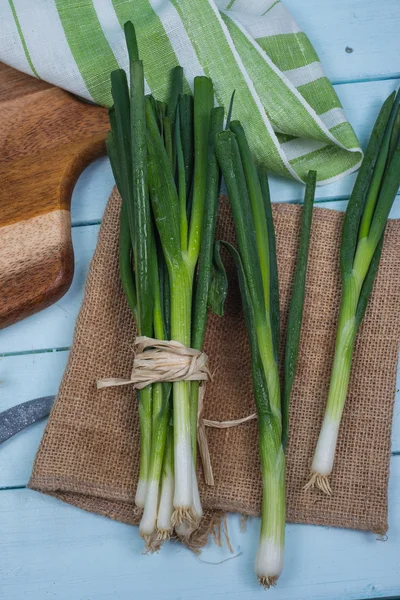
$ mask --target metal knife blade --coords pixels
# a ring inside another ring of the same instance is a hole
[[[55,396],[46,396],[22,403],[0,413],[0,444],[8,439],[28,426],[48,416],[55,400]]]

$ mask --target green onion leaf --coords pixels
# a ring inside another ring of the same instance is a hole
[[[194,115],[193,96],[186,94],[180,95],[179,104],[179,108],[181,131],[181,137],[184,160],[187,197],[187,202],[191,194],[191,187],[193,175],[194,159],[194,139],[193,135],[194,123]]]
[[[197,261],[199,255],[206,193],[207,169],[210,120],[211,109],[213,108],[214,98],[212,83],[209,78],[201,76],[194,79],[194,150],[195,156],[194,169],[193,200],[190,220],[188,250],[188,259],[193,268]]]
[[[280,312],[279,289],[278,267],[277,260],[276,243],[269,187],[267,175],[266,171],[260,171],[259,176],[264,203],[268,234],[270,282],[270,318],[273,341],[275,362],[278,362],[279,355],[280,335]]]
[[[310,240],[314,199],[317,173],[314,171],[310,171],[307,177],[306,188],[302,214],[300,237],[300,242],[295,272],[289,309],[285,352],[284,369],[284,388],[282,402],[282,441],[285,449],[288,438],[289,422],[289,411],[290,397],[295,376],[298,356],[305,295],[309,244]]]
[[[139,60],[139,54],[137,40],[134,26],[131,21],[127,21],[124,25],[124,30],[125,38],[127,46],[130,64],[131,63]]]
[[[201,247],[193,313],[192,334],[192,347],[201,350],[203,345],[207,319],[207,312],[212,265],[214,239],[218,206],[218,200],[220,184],[220,172],[215,153],[215,137],[223,128],[224,109],[221,107],[211,109],[207,159],[207,170],[206,197],[203,220],[201,240]],[[217,260],[217,270],[219,265]]]
[[[214,247],[214,257],[212,267],[212,271],[208,297],[208,305],[213,313],[221,317],[224,315],[224,307],[228,290],[228,280],[226,272],[220,253],[220,248],[221,242],[217,241]]]
[[[169,160],[164,145],[160,136],[156,121],[150,103],[146,101],[147,144],[148,158],[148,169],[150,193],[152,206],[166,261],[170,268],[176,268],[181,262],[180,230],[179,226],[180,220],[179,201]]]
[[[351,275],[357,243],[359,228],[366,197],[368,191],[379,152],[394,101],[395,92],[385,102],[381,109],[375,124],[351,195],[346,212],[343,226],[342,237],[342,241],[340,253],[340,265],[343,278]]]

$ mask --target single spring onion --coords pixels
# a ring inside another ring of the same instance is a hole
[[[170,162],[159,132],[153,111],[149,101],[146,105],[147,138],[150,194],[157,227],[168,270],[171,289],[171,338],[188,346],[191,344],[191,319],[193,284],[200,247],[206,191],[208,136],[211,110],[213,105],[213,91],[211,81],[204,77],[197,77],[194,86],[194,153],[193,197],[190,219],[179,197]],[[174,466],[175,487],[174,492],[174,523],[179,526],[182,522],[197,523],[202,513],[198,498],[197,481],[194,469],[191,440],[192,438],[190,416],[190,384],[186,382],[174,382],[173,387]],[[187,230],[186,240],[183,235]]]
[[[207,316],[209,301],[209,294],[212,277],[214,239],[218,206],[218,199],[221,180],[219,167],[216,159],[214,142],[216,134],[223,130],[224,111],[222,107],[212,108],[209,132],[207,164],[208,164],[206,187],[206,199],[204,212],[202,237],[193,313],[192,330],[192,348],[202,350],[206,328]],[[191,382],[191,410],[192,448],[194,464],[196,466],[196,453],[197,443],[196,439],[197,429],[198,395],[199,382]]]
[[[148,195],[146,157],[144,118],[143,66],[139,60],[131,60],[130,68],[131,82],[131,99],[129,93],[126,75],[121,69],[110,74],[114,107],[110,114],[110,121],[112,128],[112,136],[109,141],[110,158],[114,164],[113,169],[123,200],[121,239],[126,231],[124,220],[125,209],[129,228],[133,260],[135,265],[136,319],[139,335],[151,336],[153,331],[152,314],[152,284],[149,266],[151,221]],[[139,483],[136,496],[136,504],[140,507],[144,506],[147,487],[148,472],[150,463],[151,443],[152,387],[148,386],[139,393],[139,408],[141,435],[141,454]],[[129,284],[126,269],[122,274],[125,290]],[[130,54],[130,58],[137,58],[135,50]],[[126,28],[128,39],[130,26]],[[125,248],[125,267],[127,258]]]
[[[154,535],[158,514],[159,498],[165,448],[166,444],[169,415],[169,398],[171,390],[171,384],[157,382],[152,385],[152,428],[151,453],[149,466],[147,487],[144,510],[139,529],[140,533],[145,540],[148,548],[157,548],[160,542],[167,538],[171,529],[159,531],[157,536]],[[153,238],[151,262],[154,299],[153,307],[154,336],[161,341],[167,339],[165,325],[165,321],[161,299],[160,274],[156,244]]]
[[[347,208],[343,226],[340,261],[342,284],[342,293],[333,365],[326,410],[311,468],[311,477],[305,488],[316,486],[326,493],[331,494],[329,479],[333,467],[339,429],[349,383],[355,339],[366,309],[378,268],[383,242],[383,237],[389,213],[400,184],[399,108],[400,96],[393,93],[384,103],[378,116]]]
[[[242,126],[236,120],[230,124],[230,130],[219,133],[216,137],[216,153],[228,190],[236,232],[238,250],[229,244],[223,243],[233,257],[237,269],[251,353],[254,396],[258,415],[259,441],[263,490],[261,532],[255,567],[260,582],[265,588],[275,584],[283,568],[285,517],[285,456],[283,444],[282,417],[282,407],[278,369],[279,329],[279,292],[275,240],[268,186],[265,173],[256,170]],[[311,222],[307,212],[307,218],[303,218],[298,271],[301,275],[296,275],[296,283],[304,288],[308,245]],[[302,315],[302,304],[297,313],[296,335],[288,337],[288,352],[292,356],[290,374],[293,379],[294,374]],[[316,175],[310,175],[306,196],[308,203],[312,202]],[[288,409],[289,385],[285,405],[286,413]]]

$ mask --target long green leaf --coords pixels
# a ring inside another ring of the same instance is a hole
[[[171,90],[169,96],[167,114],[170,120],[172,126],[174,125],[176,108],[178,104],[180,95],[182,94],[183,82],[183,68],[180,66],[176,66],[171,72]]]
[[[121,178],[120,169],[120,165],[117,148],[115,141],[113,132],[109,131],[107,136],[106,143],[107,154],[108,154],[114,178],[119,192],[122,198],[126,197],[126,192]]]
[[[187,252],[188,236],[188,225],[186,199],[186,182],[184,158],[182,145],[181,134],[180,119],[179,104],[176,109],[175,118],[175,142],[177,161],[177,180],[180,211],[180,226],[181,248],[183,252]]]
[[[182,148],[184,157],[185,173],[186,182],[187,202],[191,193],[191,186],[193,174],[194,158],[194,149],[193,126],[194,118],[193,97],[187,94],[180,95],[179,104]]]
[[[150,102],[152,106],[154,114],[155,114],[156,118],[158,118],[158,114],[157,103],[153,95],[151,94],[149,94],[145,96]]]
[[[201,76],[194,79],[194,151],[195,155],[194,170],[194,178],[193,199],[189,231],[188,254],[189,261],[193,269],[197,261],[200,249],[201,238],[206,192],[206,182],[209,138],[210,118],[214,100],[213,86],[211,81],[208,77]]]
[[[259,176],[263,197],[268,233],[270,281],[270,314],[271,328],[273,340],[275,362],[278,362],[279,357],[280,335],[280,312],[279,289],[279,283],[277,257],[275,233],[272,212],[272,208],[268,180],[266,171],[260,171]]]
[[[156,112],[158,124],[161,136],[164,137],[164,126],[163,121],[167,114],[167,104],[163,102],[159,101],[156,101]]]
[[[236,91],[237,90],[234,90],[231,96],[229,107],[227,115],[226,124],[225,128],[228,129],[230,128],[231,118],[232,120],[233,107],[234,99]]]
[[[137,319],[137,299],[135,279],[132,267],[131,256],[132,252],[130,231],[129,226],[126,203],[123,201],[121,206],[120,221],[119,252],[119,261],[121,282],[129,306],[136,321]]]
[[[220,108],[210,108],[210,96],[211,87],[208,80],[204,80],[204,86],[200,87],[201,79],[197,84],[197,95],[195,99],[195,128],[199,126],[201,118],[205,123],[208,130],[208,146],[206,150],[202,145],[204,141],[201,137],[199,143],[199,132],[195,129],[196,149],[197,149],[195,167],[195,191],[194,200],[197,204],[193,206],[193,210],[198,211],[203,210],[203,221],[200,228],[201,232],[200,258],[194,299],[191,338],[191,347],[202,350],[205,333],[208,307],[208,300],[211,278],[213,244],[216,222],[220,181],[220,172],[215,153],[215,135],[223,129],[224,109]],[[193,382],[191,386],[191,405],[192,453],[196,464],[196,443],[197,431],[198,395],[199,383]],[[204,199],[200,198],[203,192],[199,187],[197,178],[205,163],[204,177],[206,178],[204,189]],[[203,98],[204,106],[199,106],[199,87],[205,97]],[[210,109],[210,113],[207,118],[206,110]],[[203,207],[199,207],[202,201]],[[200,88],[204,87],[204,91]]]
[[[138,299],[138,329],[139,335],[145,335],[151,337],[153,333],[153,298],[151,268],[151,217],[148,184],[147,164],[145,102],[143,65],[141,61],[130,62],[131,98],[130,116],[131,128],[131,147],[133,203],[128,205],[128,212],[133,212],[135,235],[133,240],[136,287]]]
[[[222,317],[224,313],[224,307],[228,290],[228,280],[226,272],[220,253],[220,248],[221,242],[217,241],[214,246],[214,254],[211,279],[208,297],[208,305],[214,314]]]
[[[390,164],[400,140],[400,109],[398,106],[397,111],[393,124],[389,146],[388,160],[388,164]],[[400,88],[397,93],[397,98],[400,102]]]
[[[390,150],[390,145],[392,140],[393,126],[399,113],[399,102],[400,96],[398,93],[392,106],[391,113],[388,121],[375,166],[369,189],[367,195],[363,213],[360,224],[359,239],[368,236],[380,189],[387,164]],[[392,154],[395,153],[393,148]]]
[[[289,421],[289,412],[290,398],[295,375],[299,350],[300,339],[306,286],[306,278],[309,246],[311,231],[313,208],[317,173],[314,171],[309,171],[307,179],[302,215],[300,237],[300,242],[296,266],[289,309],[285,350],[284,371],[284,391],[282,401],[282,443],[285,448],[288,439]]]
[[[177,268],[181,263],[181,254],[179,220],[179,200],[170,164],[150,103],[146,100],[147,145],[148,159],[148,168],[150,195],[156,224],[160,237],[165,258],[170,268]]]
[[[268,230],[263,196],[257,171],[242,125],[237,121],[231,121],[230,128],[235,135],[239,150],[245,176],[254,224],[257,248],[258,257],[263,285],[265,310],[268,314],[270,311],[270,275],[269,252]]]
[[[169,278],[167,264],[166,264],[160,241],[158,241],[157,244],[158,264],[159,270],[160,290],[161,300],[161,304],[163,312],[163,318],[165,335],[166,339],[170,340],[170,302],[171,304]]]
[[[383,105],[376,121],[352,192],[346,212],[343,226],[341,247],[340,254],[340,262],[342,278],[351,276],[358,237],[358,233],[366,196],[372,178],[373,172],[390,115],[396,93],[392,93],[388,98]]]
[[[227,130],[217,134],[215,141],[216,154],[227,188],[233,216],[240,255],[245,272],[247,285],[256,319],[265,317],[265,310],[261,272],[258,257],[255,233],[250,203],[238,145],[235,136],[231,131]]]
[[[372,221],[368,238],[368,242],[375,250],[384,231],[388,217],[400,185],[400,148],[398,147],[386,172],[383,180],[374,216]]]
[[[131,63],[139,60],[139,54],[137,40],[134,26],[131,21],[127,21],[124,25],[124,30],[125,38],[127,46],[130,64]]]
[[[247,285],[244,266],[238,251],[229,243],[222,241],[221,243],[230,253],[234,260],[237,272],[242,301],[243,312],[245,320],[251,355],[254,394],[259,422],[259,428],[267,422],[271,423],[275,421],[270,405],[268,394],[268,388],[258,346],[256,330],[256,318],[253,310],[250,292]],[[280,428],[278,427],[276,432],[280,442]]]
[[[132,206],[133,199],[132,194],[131,144],[130,109],[130,103],[129,92],[126,74],[123,70],[119,70],[111,72],[111,89],[114,102],[114,109],[109,112],[110,120],[116,152],[118,159],[118,171],[117,176],[119,180],[122,191],[129,206]],[[132,237],[132,244],[134,237],[134,217],[132,209],[128,209],[129,224]]]
[[[164,137],[164,143],[166,151],[172,172],[173,174],[175,171],[175,165],[173,143],[172,128],[170,119],[168,117],[164,117],[162,124],[162,126]]]
[[[378,269],[382,251],[384,237],[384,233],[383,233],[371,261],[368,271],[361,289],[356,311],[356,320],[357,328],[359,327],[363,319],[373,287],[375,279]]]
[[[201,350],[203,344],[206,327],[208,302],[212,265],[214,238],[218,205],[218,200],[221,176],[215,152],[215,137],[217,133],[223,130],[224,111],[222,107],[212,108],[211,114],[208,145],[207,164],[206,200],[205,205],[201,238],[201,246],[193,312],[192,327],[192,347]]]

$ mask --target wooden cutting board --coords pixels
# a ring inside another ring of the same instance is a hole
[[[93,160],[105,153],[105,139],[108,128],[107,110],[79,100],[67,92],[14,70],[0,62],[0,314],[0,328],[5,327],[46,307],[58,300],[69,288],[73,276],[74,262],[71,238],[70,203],[73,187],[82,170]]]

